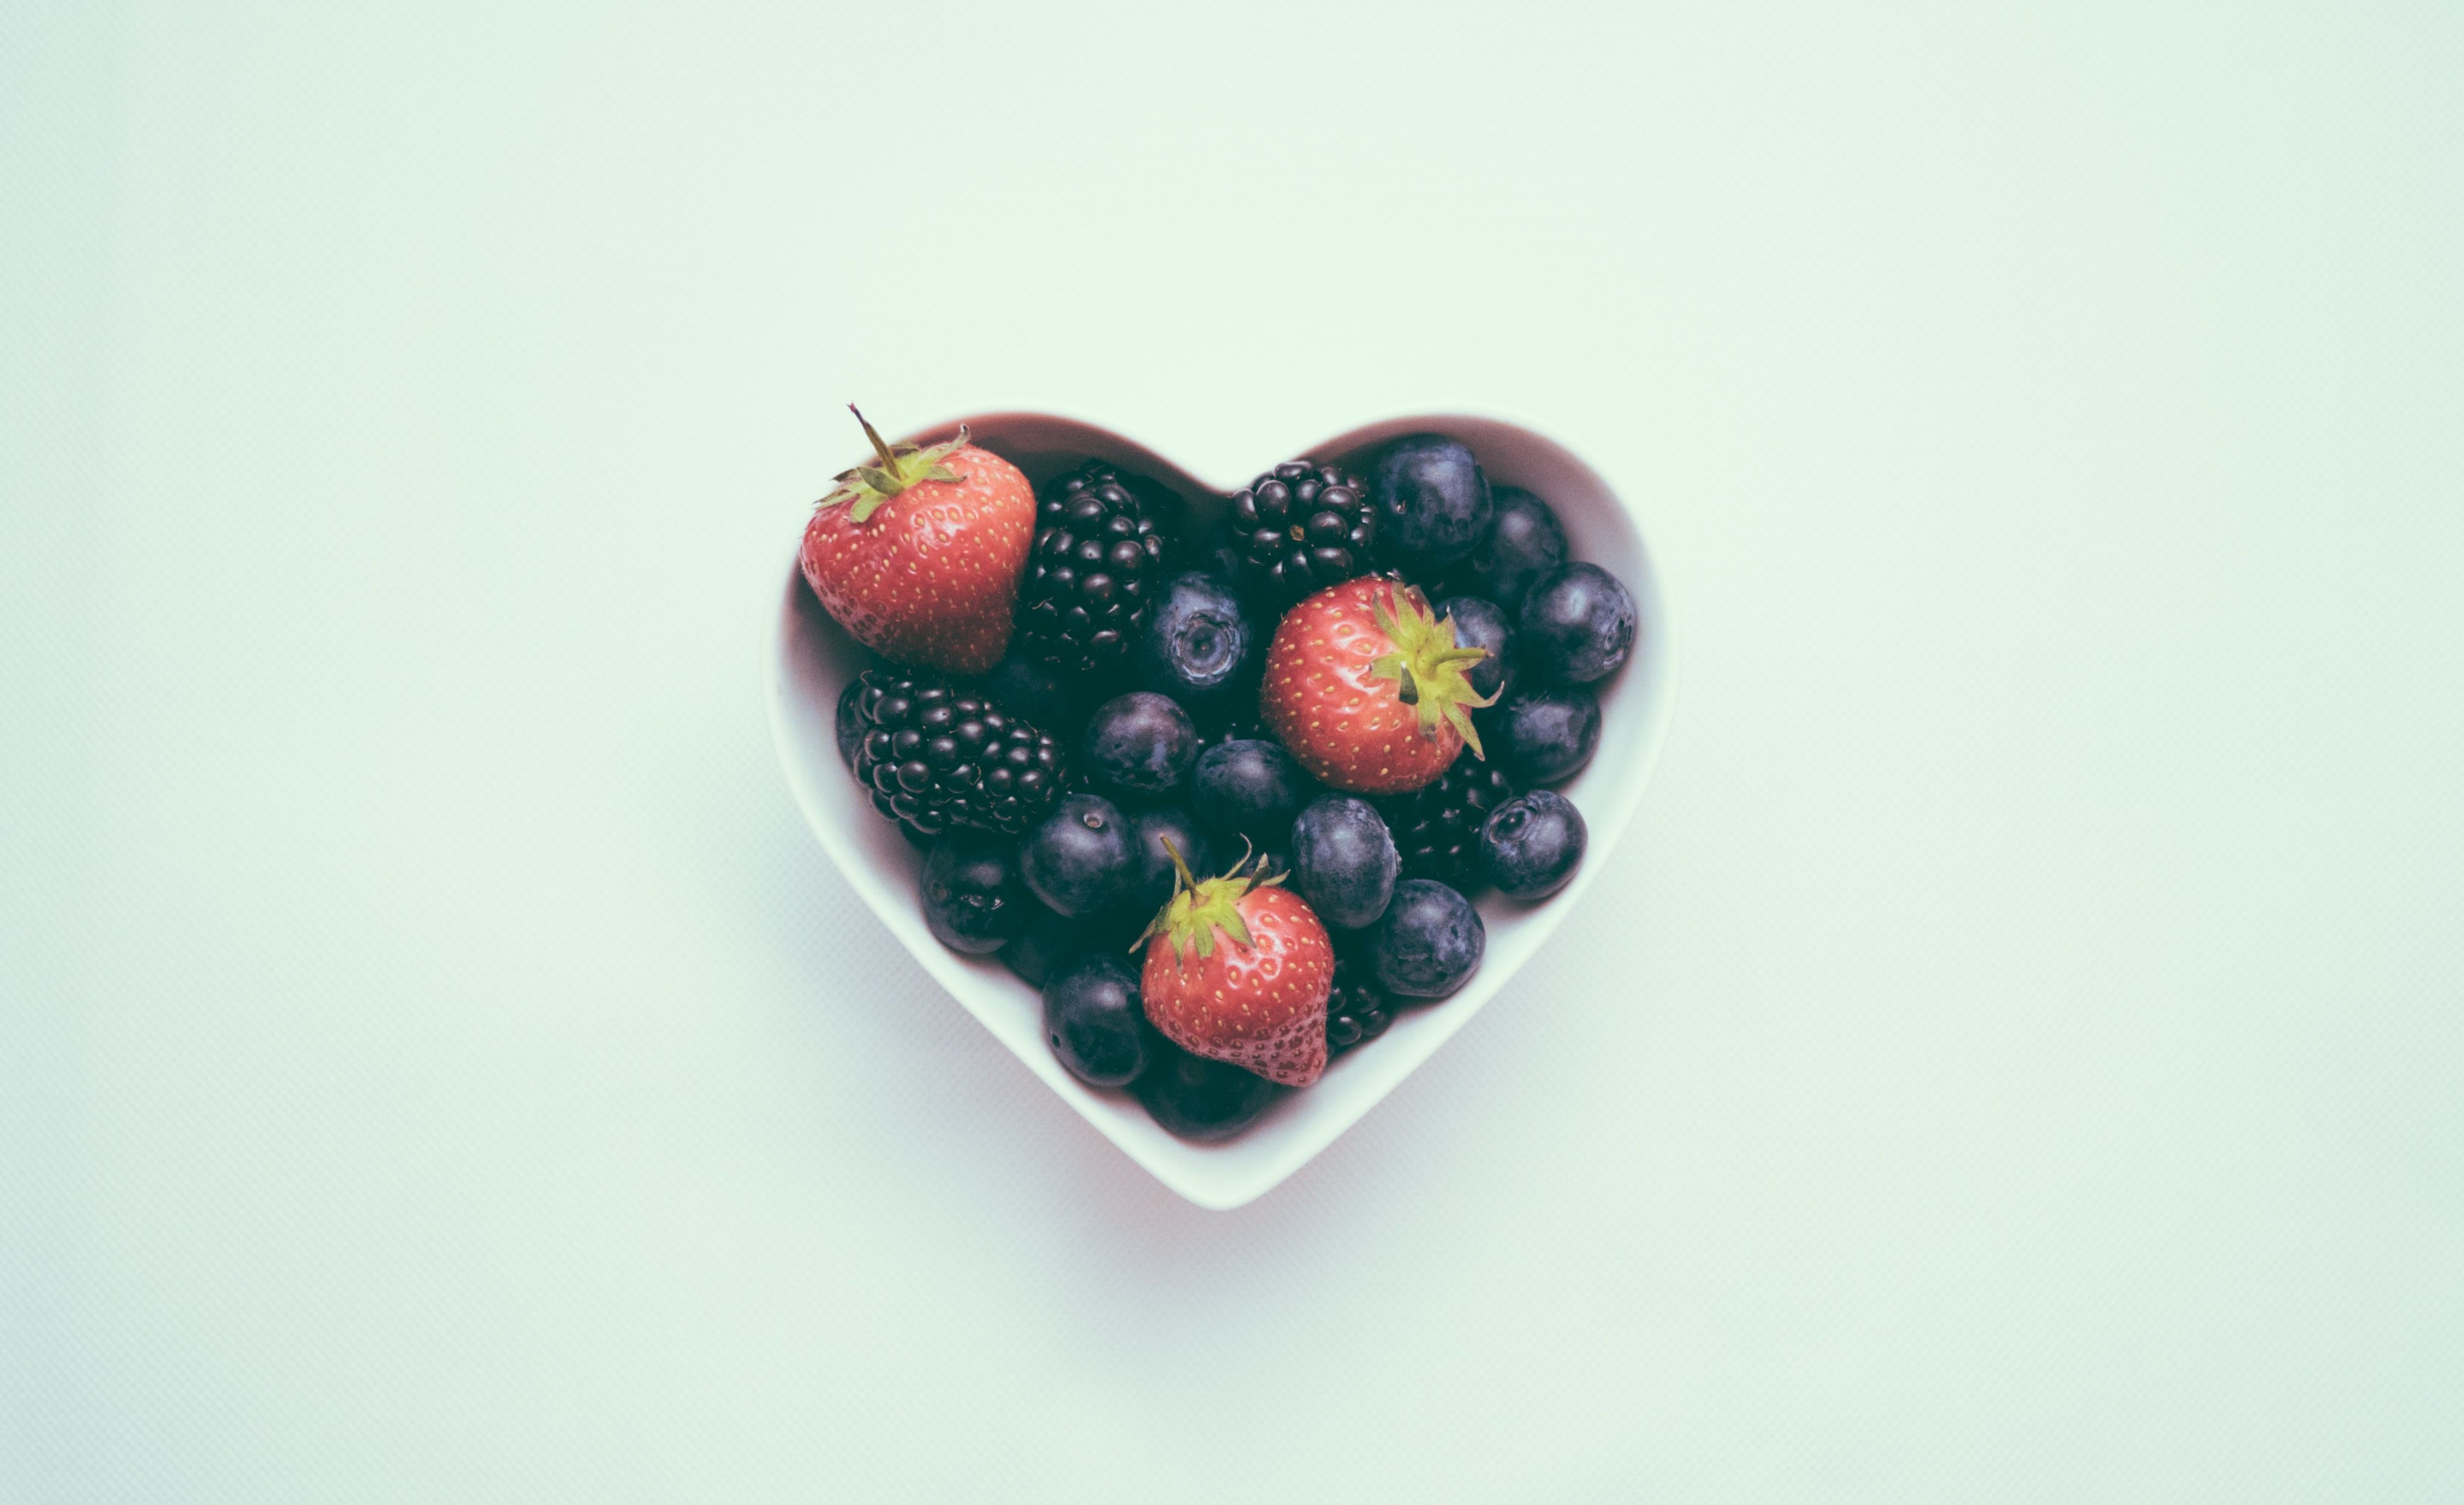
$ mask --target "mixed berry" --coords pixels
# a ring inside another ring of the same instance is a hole
[[[1555,788],[1590,763],[1601,734],[1597,686],[1632,655],[1639,624],[1633,596],[1609,571],[1571,558],[1565,531],[1543,497],[1491,482],[1468,446],[1440,434],[1404,435],[1363,454],[1285,461],[1227,498],[1194,498],[1091,455],[1034,490],[1021,469],[966,438],[923,449],[888,445],[866,424],[874,460],[845,473],[809,525],[800,563],[816,597],[846,631],[885,661],[850,681],[837,705],[837,742],[863,797],[923,850],[918,895],[928,928],[954,951],[999,958],[1041,995],[1045,1032],[1060,1063],[1091,1087],[1127,1090],[1170,1132],[1201,1142],[1229,1138],[1412,1008],[1453,995],[1478,971],[1486,935],[1472,894],[1537,903],[1571,883],[1587,847],[1583,815]]]
[[[1242,560],[1240,582],[1254,597],[1271,608],[1286,608],[1325,587],[1347,581],[1368,570],[1376,521],[1361,484],[1339,469],[1298,460],[1282,463],[1230,498],[1228,514]]]

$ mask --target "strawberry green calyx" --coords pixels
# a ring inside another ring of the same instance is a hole
[[[1496,702],[1497,695],[1478,696],[1467,679],[1467,668],[1489,656],[1487,649],[1457,647],[1453,618],[1437,619],[1419,587],[1390,586],[1370,598],[1375,625],[1394,642],[1395,651],[1373,659],[1369,672],[1375,677],[1397,681],[1398,701],[1415,708],[1420,737],[1435,741],[1441,722],[1452,726],[1477,758],[1485,758],[1467,708],[1485,708]]]
[[[955,439],[922,449],[911,444],[889,445],[853,404],[848,404],[874,451],[878,464],[853,467],[836,476],[837,488],[815,504],[819,509],[851,501],[851,520],[863,524],[885,501],[921,481],[956,481],[964,478],[941,461],[970,441],[963,425]]]
[[[1221,876],[1202,879],[1195,878],[1176,845],[1166,836],[1162,841],[1177,870],[1175,894],[1134,943],[1133,951],[1157,935],[1169,940],[1177,965],[1185,965],[1192,950],[1201,960],[1213,955],[1217,930],[1243,949],[1252,948],[1254,941],[1239,910],[1239,902],[1255,889],[1283,883],[1285,874],[1241,876],[1243,868],[1250,863],[1248,852]]]

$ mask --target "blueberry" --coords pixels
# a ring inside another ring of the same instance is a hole
[[[1495,512],[1488,483],[1471,451],[1458,440],[1425,432],[1397,438],[1376,452],[1368,463],[1367,484],[1377,508],[1377,550],[1381,561],[1420,576],[1440,571],[1466,556],[1487,538]]]
[[[1063,1065],[1081,1080],[1097,1087],[1123,1087],[1139,1075],[1149,1062],[1149,1042],[1154,1036],[1142,1014],[1138,971],[1123,957],[1098,952],[1083,956],[1051,974],[1042,992],[1044,1028],[1048,1041]]]
[[[1185,783],[1199,753],[1199,735],[1189,714],[1166,696],[1135,690],[1099,705],[1089,719],[1082,747],[1083,764],[1097,786],[1111,794],[1135,800],[1151,800],[1170,795]]]
[[[1089,922],[1058,915],[1038,901],[1033,902],[1031,916],[1020,934],[999,952],[1001,961],[1024,981],[1040,987],[1056,969],[1090,948],[1083,940]]]
[[[1201,1142],[1222,1140],[1245,1128],[1261,1115],[1275,1096],[1275,1085],[1238,1067],[1187,1052],[1155,1038],[1149,1065],[1133,1085],[1133,1090],[1160,1126],[1178,1137]]]
[[[1621,667],[1631,652],[1638,629],[1637,608],[1629,591],[1615,576],[1594,564],[1579,562],[1553,569],[1533,584],[1520,609],[1519,643],[1524,664],[1541,676],[1565,682],[1587,683],[1601,679]]]
[[[1168,839],[1194,874],[1208,874],[1211,867],[1211,845],[1190,812],[1179,808],[1164,808],[1141,811],[1132,817],[1133,838],[1139,865],[1138,885],[1128,902],[1133,907],[1142,907],[1150,918],[1171,899],[1176,886],[1174,862],[1164,843]]]
[[[1199,817],[1216,830],[1242,834],[1264,846],[1285,846],[1292,818],[1310,792],[1309,781],[1287,750],[1270,741],[1231,740],[1209,748],[1199,760],[1193,778],[1194,808]]]
[[[1139,867],[1128,818],[1110,801],[1090,793],[1062,795],[1046,817],[1020,841],[1019,862],[1027,886],[1051,909],[1068,918],[1085,918],[1120,904],[1131,896],[1138,884]]]
[[[1483,730],[1492,756],[1499,757],[1518,782],[1527,785],[1559,784],[1580,770],[1592,760],[1599,741],[1601,719],[1596,697],[1588,687],[1534,685],[1518,689],[1501,703]]]
[[[1485,949],[1485,925],[1470,901],[1455,889],[1432,879],[1408,879],[1397,884],[1386,912],[1369,934],[1370,960],[1379,983],[1390,993],[1420,998],[1441,998],[1457,990],[1476,972]]]
[[[1493,489],[1495,519],[1492,532],[1463,562],[1459,578],[1473,592],[1496,602],[1510,611],[1518,609],[1533,582],[1565,562],[1570,551],[1562,527],[1549,504],[1522,488],[1501,486]]]
[[[1292,886],[1328,926],[1357,928],[1371,924],[1385,911],[1397,880],[1401,859],[1385,821],[1367,801],[1330,793],[1303,808],[1292,825]]]
[[[1147,951],[1138,941],[1156,913],[1133,901],[1076,919],[1054,912],[1029,893],[1032,916],[1015,940],[1001,949],[1001,961],[1023,979],[1042,988],[1061,969],[1091,952],[1127,958],[1133,966]]]
[[[1137,681],[1146,688],[1171,697],[1198,715],[1212,715],[1254,705],[1255,681],[1261,669],[1267,637],[1225,580],[1191,570],[1166,582],[1133,650]]]
[[[1023,718],[1040,730],[1064,735],[1082,717],[1086,700],[1079,682],[1053,666],[1029,660],[1014,648],[985,677],[985,694],[1002,710]]]
[[[837,746],[843,762],[851,772],[854,768],[856,752],[863,740],[866,730],[860,716],[857,703],[865,687],[861,676],[851,678],[836,703],[835,731]]]
[[[1578,868],[1588,843],[1585,820],[1572,802],[1551,790],[1536,790],[1515,798],[1492,812],[1483,829],[1480,843],[1482,867],[1488,877],[1506,896],[1528,903],[1546,897],[1567,885]]]
[[[1515,676],[1514,633],[1507,611],[1493,602],[1480,596],[1455,595],[1440,603],[1435,609],[1440,616],[1453,619],[1457,647],[1487,649],[1489,657],[1470,665],[1465,675],[1476,694],[1485,697],[1499,695],[1510,687]]]
[[[1138,910],[1134,904],[1102,912],[1085,918],[1072,918],[1054,912],[1029,896],[1030,916],[1018,936],[999,951],[999,959],[1020,977],[1040,988],[1053,974],[1090,952],[1130,958],[1132,946],[1153,916],[1153,910]]]
[[[1134,965],[1144,952],[1142,941],[1155,914],[1155,910],[1141,905],[1133,899],[1097,915],[1083,922],[1086,927],[1084,938],[1088,949],[1131,957]]]
[[[1038,908],[1022,880],[1014,850],[1006,838],[962,829],[935,841],[924,865],[920,882],[923,914],[929,929],[945,946],[963,953],[984,955],[1001,947],[1029,924]]]
[[[1227,585],[1237,583],[1240,576],[1243,555],[1238,535],[1230,519],[1226,517],[1215,523],[1191,548],[1189,563],[1192,567]]]

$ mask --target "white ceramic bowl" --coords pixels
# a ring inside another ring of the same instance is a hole
[[[1451,999],[1400,1010],[1383,1037],[1336,1058],[1317,1085],[1281,1096],[1255,1125],[1226,1143],[1197,1145],[1169,1135],[1125,1092],[1098,1092],[1077,1081],[1058,1063],[1042,1033],[1039,993],[992,958],[962,957],[935,941],[922,920],[917,893],[921,856],[862,799],[835,750],[835,701],[866,657],[805,588],[795,561],[802,531],[782,551],[788,564],[768,675],[773,734],[791,788],[821,843],[883,923],[958,1001],[1035,1073],[1132,1158],[1189,1201],[1213,1209],[1239,1206],[1280,1183],[1347,1129],[1501,991],[1511,1005],[1514,973],[1580,905],[1584,891],[1610,861],[1637,806],[1668,726],[1675,666],[1665,599],[1634,515],[1596,473],[1562,445],[1520,426],[1476,417],[1433,415],[1389,419],[1297,450],[1259,452],[1270,461],[1291,453],[1347,463],[1397,433],[1435,431],[1470,445],[1493,482],[1523,486],[1550,501],[1564,523],[1574,556],[1602,565],[1627,584],[1639,609],[1639,633],[1631,660],[1600,692],[1603,739],[1593,764],[1561,789],[1584,811],[1591,838],[1586,860],[1570,886],[1549,900],[1529,908],[1491,895],[1478,903],[1488,937],[1482,969]],[[1102,428],[1048,414],[1000,412],[963,419],[975,441],[1017,463],[1037,486],[1088,457],[1099,457],[1165,482],[1210,510],[1232,489],[1197,478],[1155,453]],[[956,433],[956,421],[907,437],[926,445]]]

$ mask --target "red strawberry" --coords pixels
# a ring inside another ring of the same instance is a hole
[[[1334,961],[1327,930],[1304,900],[1281,886],[1283,875],[1242,877],[1239,863],[1225,876],[1196,880],[1167,841],[1179,874],[1175,896],[1152,923],[1140,985],[1146,1015],[1167,1038],[1193,1053],[1227,1062],[1269,1080],[1299,1088],[1317,1080],[1327,1065],[1327,1009]]]
[[[1497,697],[1480,697],[1465,677],[1466,667],[1487,655],[1484,649],[1456,647],[1453,619],[1436,620],[1421,591],[1385,577],[1364,577],[1329,587],[1303,600],[1282,618],[1268,650],[1261,694],[1261,716],[1309,772],[1334,788],[1386,794],[1419,789],[1439,778],[1467,744],[1476,756],[1485,756],[1466,708],[1489,706]]]
[[[826,610],[856,639],[897,663],[960,675],[985,674],[1001,658],[1037,518],[1031,485],[1015,465],[971,444],[962,426],[957,439],[924,449],[889,444],[856,412],[879,462],[841,473],[837,489],[821,500],[805,533],[801,555],[802,572]]]

